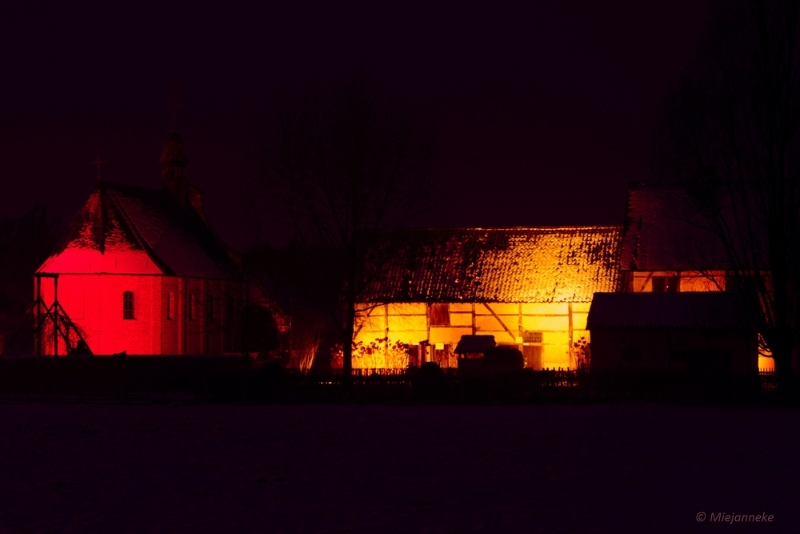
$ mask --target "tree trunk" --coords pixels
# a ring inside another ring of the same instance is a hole
[[[352,375],[353,340],[354,334],[355,314],[356,316],[354,299],[349,299],[346,304],[345,317],[343,332],[343,373],[346,377]]]

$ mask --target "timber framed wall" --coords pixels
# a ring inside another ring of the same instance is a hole
[[[546,368],[574,368],[573,344],[582,337],[589,339],[586,324],[590,303],[579,302],[575,303],[447,303],[432,305],[424,303],[399,303],[374,306],[360,316],[356,341],[362,347],[371,347],[371,354],[355,355],[353,366],[371,368],[393,367],[392,363],[398,359],[392,352],[398,343],[409,346],[409,359],[415,363],[433,361],[448,366],[455,365],[453,351],[462,335],[493,335],[497,344],[518,347],[526,357],[526,367],[537,369]],[[448,325],[431,312],[433,306],[447,306],[449,313]]]
[[[725,291],[726,285],[726,271],[712,271],[706,272],[695,270],[662,270],[647,271],[626,271],[622,272],[623,286],[626,292],[664,292],[668,291],[683,292],[708,292]],[[670,284],[658,284],[659,280],[670,280],[675,280],[676,284],[674,288],[668,288]]]
[[[354,367],[396,367],[431,360],[450,367],[457,364],[452,352],[463,335],[493,335],[497,344],[519,347],[525,356],[527,367],[537,368],[574,368],[573,343],[588,336],[585,323],[594,292],[619,291],[619,253],[622,228],[617,226],[572,227],[454,228],[403,229],[385,231],[375,244],[369,282],[362,294],[360,323],[357,327]],[[405,361],[398,356],[405,349]]]

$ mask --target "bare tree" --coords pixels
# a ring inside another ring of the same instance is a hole
[[[62,220],[52,215],[46,206],[36,205],[18,219],[0,219],[0,334],[10,334],[19,324],[27,308],[33,301],[32,275],[54,250],[61,236],[63,225]]]
[[[736,287],[775,362],[780,388],[789,389],[792,357],[800,342],[800,137],[800,1],[774,1],[737,0],[717,3],[708,38],[677,89],[670,96],[658,135],[659,169],[664,177],[680,183],[692,206],[725,250],[732,287]]]
[[[380,229],[405,225],[419,213],[426,203],[429,183],[430,145],[414,135],[407,111],[385,98],[380,98],[368,74],[362,70],[328,92],[316,88],[300,99],[286,99],[280,109],[276,139],[266,154],[260,185],[264,186],[274,214],[293,230],[295,249],[302,252],[296,266],[297,289],[305,294],[307,301],[319,304],[334,320],[341,335],[344,373],[349,374],[352,369],[352,346],[358,313],[358,297],[369,280],[366,257],[375,234]]]

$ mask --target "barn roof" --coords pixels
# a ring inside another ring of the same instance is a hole
[[[100,181],[71,225],[59,250],[40,267],[39,272],[117,272],[143,274],[162,274],[209,278],[228,278],[238,271],[231,254],[195,208],[178,204],[167,191]]]
[[[658,184],[634,184],[629,189],[621,255],[621,269],[626,270],[704,270],[727,269],[729,265],[725,251],[699,215],[691,209],[691,202],[679,186]]]
[[[361,298],[366,302],[590,302],[594,292],[617,290],[619,274],[618,264],[621,226],[594,226],[590,227],[502,228],[442,228],[393,230],[382,233],[372,253],[373,273]]]
[[[587,329],[617,329],[622,328],[645,329],[674,328],[679,329],[746,329],[752,324],[733,294],[721,292],[688,292],[686,293],[596,293],[592,302],[587,322]]]

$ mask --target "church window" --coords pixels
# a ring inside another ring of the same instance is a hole
[[[188,298],[188,317],[191,321],[195,320],[195,309],[194,311],[195,303],[194,293],[189,293]]]
[[[134,293],[130,291],[125,291],[123,294],[123,319],[128,320],[135,320]]]
[[[174,292],[167,292],[167,320],[174,320]]]
[[[207,301],[207,314],[209,321],[215,321],[215,310],[214,308],[215,304],[215,300],[213,295],[209,294]]]

